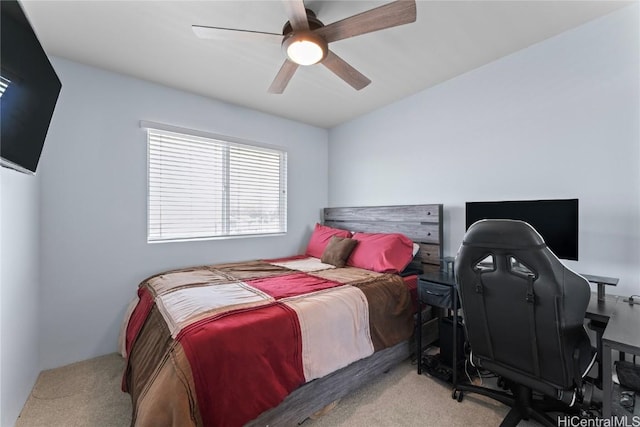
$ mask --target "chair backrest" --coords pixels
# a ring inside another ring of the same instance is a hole
[[[584,368],[586,358],[592,357],[590,341],[583,326],[585,313],[590,299],[590,288],[587,280],[565,267],[547,246],[541,236],[527,222],[511,220],[482,220],[473,224],[466,233],[455,263],[456,276],[468,338],[474,358],[482,366],[507,378],[552,395],[556,390],[566,390],[574,387],[576,366],[573,355],[576,348],[582,350],[580,369]]]

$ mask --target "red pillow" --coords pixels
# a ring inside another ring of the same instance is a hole
[[[398,273],[404,270],[407,265],[413,260],[413,242],[405,236],[397,233],[355,233],[352,238],[359,242],[348,259],[347,264],[351,266],[375,271],[383,273]]]
[[[338,229],[316,223],[315,227],[309,242],[305,253],[306,255],[318,258],[322,258],[322,255],[332,236],[347,238],[351,238],[351,232],[346,230]]]

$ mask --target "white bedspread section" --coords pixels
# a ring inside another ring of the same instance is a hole
[[[298,298],[294,297],[281,301],[296,311],[299,321],[302,338],[302,361],[306,382],[322,377],[355,361],[371,355],[374,351],[373,343],[370,338],[368,304],[364,293],[357,288],[350,286],[344,286]]]
[[[305,258],[280,262],[271,262],[270,264],[287,268],[294,270],[305,272],[310,272],[336,268],[335,266],[330,264],[322,263],[320,259],[313,257]]]
[[[267,304],[275,300],[261,291],[241,282],[181,289],[156,297],[157,306],[168,326],[173,338],[186,326],[199,319],[217,312],[226,312],[237,309]]]

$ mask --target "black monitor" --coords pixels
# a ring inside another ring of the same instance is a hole
[[[35,173],[52,116],[61,88],[61,83],[18,1],[2,0],[0,4],[0,38],[1,42],[0,71],[0,164],[28,173]]]
[[[467,230],[474,222],[483,219],[509,219],[525,221],[535,228],[545,241],[547,245],[558,258],[569,260],[578,260],[578,199],[555,199],[551,200],[494,201],[480,202],[467,202],[465,211],[466,215],[466,226]]]

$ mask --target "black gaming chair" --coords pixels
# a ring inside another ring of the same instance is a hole
[[[460,400],[464,391],[484,394],[512,407],[501,426],[514,426],[522,419],[532,418],[547,426],[556,426],[556,421],[544,413],[548,411],[569,412],[584,400],[590,400],[592,389],[583,380],[595,361],[596,351],[592,346],[583,324],[590,297],[590,288],[587,280],[564,266],[547,246],[541,236],[526,222],[510,220],[482,220],[473,224],[467,231],[455,262],[455,269],[467,336],[471,351],[470,360],[474,366],[494,372],[511,389],[511,393],[472,385],[459,385],[453,395]],[[534,392],[544,399],[534,398]]]

